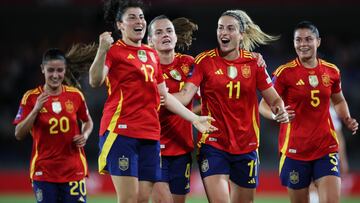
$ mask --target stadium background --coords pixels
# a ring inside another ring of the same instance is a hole
[[[58,47],[66,51],[74,43],[82,42],[86,43],[98,41],[98,35],[109,28],[104,25],[101,0],[39,0],[35,1],[19,0],[1,0],[0,6],[1,37],[0,60],[0,179],[0,202],[8,202],[1,198],[9,194],[27,194],[32,191],[28,179],[28,171],[32,140],[30,136],[23,142],[16,141],[14,137],[14,127],[11,123],[16,114],[21,97],[25,91],[43,83],[43,77],[40,70],[41,55],[44,50],[50,47]],[[264,46],[254,50],[261,53],[265,59],[270,73],[278,66],[295,57],[292,42],[293,27],[301,20],[310,20],[318,26],[322,40],[321,46],[319,50],[321,57],[337,65],[342,73],[342,86],[344,94],[349,104],[352,116],[360,120],[360,69],[360,32],[358,19],[360,19],[360,2],[349,0],[338,1],[334,0],[303,1],[267,0],[195,0],[191,1],[181,0],[147,0],[150,6],[145,15],[148,22],[157,15],[164,14],[172,18],[185,16],[199,24],[199,30],[195,35],[196,39],[188,53],[194,56],[204,50],[214,48],[216,44],[216,33],[217,19],[223,11],[230,9],[244,9],[264,31],[276,35],[281,35],[281,39],[268,46]],[[98,146],[98,130],[103,104],[106,97],[103,88],[91,89],[88,84],[88,79],[85,74],[82,79],[83,90],[94,122],[94,130],[86,145],[86,151],[90,168],[93,172],[89,181],[89,193],[94,194],[101,192],[113,192],[110,180],[96,174]],[[284,190],[280,186],[276,175],[277,171],[277,127],[275,123],[261,119],[261,144],[260,148],[261,174],[260,188],[258,194],[284,194]],[[350,167],[350,173],[345,179],[344,192],[352,196],[360,196],[360,135],[352,136],[350,131],[344,130]],[[194,164],[193,180],[192,190],[194,195],[201,195],[202,187],[196,172],[198,166]]]

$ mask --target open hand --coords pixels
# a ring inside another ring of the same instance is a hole
[[[202,133],[207,134],[211,133],[218,130],[216,127],[210,124],[211,121],[215,121],[215,119],[209,116],[198,116],[198,118],[194,121],[192,123],[196,129]]]

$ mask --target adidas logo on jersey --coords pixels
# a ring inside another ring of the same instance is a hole
[[[305,84],[301,78],[296,84],[296,86],[298,86],[305,85]]]
[[[221,69],[217,69],[219,70],[215,71],[215,75],[223,75],[223,71]]]
[[[248,184],[256,184],[255,178],[252,178],[249,182],[248,180]]]
[[[135,57],[131,54],[130,53],[127,57],[127,59],[135,59]]]
[[[47,113],[48,112],[44,106],[40,111],[40,113]]]

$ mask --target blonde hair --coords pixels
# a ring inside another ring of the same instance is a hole
[[[247,15],[247,13],[241,10],[229,10],[224,12],[221,16],[229,16],[233,17],[237,20],[239,21],[240,31],[243,35],[243,39],[240,45],[241,48],[246,50],[248,51],[252,51],[253,49],[261,44],[265,45],[271,43],[269,42],[277,40],[281,37],[279,36],[275,36],[269,35],[263,32],[258,25],[253,22],[251,18]]]

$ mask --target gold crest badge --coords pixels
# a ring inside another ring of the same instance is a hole
[[[245,78],[250,78],[251,74],[251,70],[250,66],[246,65],[243,65],[241,68],[242,76]]]
[[[322,82],[325,87],[327,87],[331,85],[330,80],[330,76],[327,74],[323,74],[322,77]]]
[[[238,73],[237,68],[234,66],[228,66],[227,69],[227,73],[228,77],[232,78],[230,79],[235,79],[237,77]]]
[[[129,167],[129,158],[123,156],[119,158],[119,169],[123,171],[126,171]]]
[[[138,50],[138,53],[137,53],[139,60],[143,62],[143,63],[147,62],[147,58],[146,51],[144,50]]]
[[[181,69],[186,76],[187,76],[190,70],[189,66],[187,64],[183,64],[181,67]]]
[[[65,102],[65,108],[68,113],[73,113],[74,111],[74,106],[72,101],[68,100]]]
[[[170,75],[173,76],[171,77],[178,81],[181,81],[182,78],[180,73],[175,69],[174,69],[170,71]]]
[[[202,160],[201,165],[201,171],[204,173],[208,171],[209,167],[209,163],[207,159],[203,159],[205,160]]]
[[[291,171],[289,175],[290,181],[292,184],[296,184],[299,183],[299,173],[293,170],[292,173]]]
[[[314,86],[314,88],[318,86],[319,82],[317,76],[315,75],[309,75],[309,83],[313,88]]]

